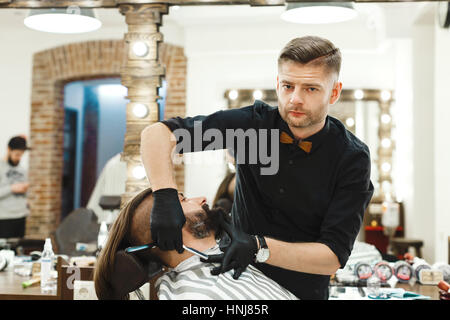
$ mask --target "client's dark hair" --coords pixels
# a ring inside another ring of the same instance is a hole
[[[109,236],[105,246],[102,249],[98,258],[94,272],[94,281],[97,297],[101,300],[117,299],[114,295],[114,290],[111,284],[111,280],[114,269],[114,263],[117,251],[122,250],[130,246],[137,245],[130,233],[132,220],[135,212],[137,208],[146,197],[152,194],[152,189],[149,188],[142,191],[130,200],[121,210],[117,218],[113,224],[109,232]],[[128,294],[122,298],[126,300],[130,299]]]

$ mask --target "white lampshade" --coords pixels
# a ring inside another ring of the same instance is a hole
[[[69,34],[90,32],[99,29],[102,24],[96,17],[93,9],[76,8],[78,10],[72,10],[61,8],[52,8],[48,9],[31,9],[29,15],[24,20],[24,24],[28,27],[32,29],[45,32]]]
[[[299,3],[288,3],[287,6],[286,11],[282,13],[281,18],[286,21],[295,23],[310,24],[316,24],[335,23],[350,20],[357,16],[357,12],[354,8],[353,4],[349,2],[339,3],[341,2],[301,2]]]

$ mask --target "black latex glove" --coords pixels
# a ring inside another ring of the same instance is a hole
[[[180,253],[184,252],[183,246],[181,230],[186,221],[180,202],[177,189],[169,188],[156,190],[153,194],[154,201],[150,219],[150,225],[152,237],[153,240],[161,250],[176,250]]]
[[[224,273],[234,268],[233,278],[237,280],[242,273],[247,267],[251,263],[255,261],[255,256],[258,250],[255,236],[249,235],[236,228],[230,223],[221,218],[220,221],[220,225],[229,236],[231,240],[231,243],[223,248],[224,253],[215,255],[210,255],[208,259],[200,259],[204,262],[217,263],[221,263],[221,265],[212,269],[211,272],[212,275],[219,275],[220,273]]]

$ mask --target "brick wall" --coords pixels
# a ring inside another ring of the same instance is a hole
[[[32,148],[30,152],[29,176],[30,186],[28,197],[30,208],[30,215],[27,220],[26,236],[32,238],[42,238],[47,236],[56,229],[60,221],[62,173],[63,165],[63,132],[64,116],[63,99],[64,85],[68,82],[109,77],[119,77],[121,66],[125,64],[124,42],[120,40],[105,40],[69,44],[36,53],[33,58],[33,67],[30,130],[30,144]],[[182,48],[166,44],[160,44],[159,55],[162,64],[166,66],[166,80],[168,85],[165,117],[185,116],[186,59]],[[176,180],[180,190],[184,190],[184,166],[176,166]]]

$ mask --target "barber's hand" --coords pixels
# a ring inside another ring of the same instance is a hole
[[[180,202],[177,189],[167,188],[158,190],[153,193],[154,201],[150,219],[150,227],[153,240],[161,250],[176,250],[180,253],[184,252],[183,246],[181,230],[186,221]]]
[[[258,250],[255,236],[249,235],[237,229],[230,223],[221,218],[220,224],[225,231],[231,238],[231,242],[229,246],[224,248],[224,253],[216,255],[210,255],[208,259],[201,259],[201,261],[214,263],[223,262],[220,266],[216,267],[211,270],[211,275],[217,275],[228,271],[234,269],[233,279],[238,279],[239,277],[249,264],[255,261],[255,256]]]

